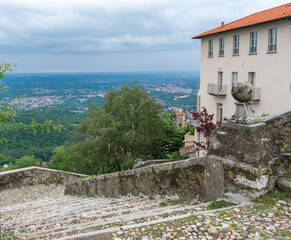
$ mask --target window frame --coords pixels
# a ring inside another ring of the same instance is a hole
[[[233,55],[239,55],[239,44],[240,36],[241,35],[237,34],[233,36]]]
[[[223,120],[223,104],[221,103],[217,103],[217,121],[218,121],[222,122]]]
[[[222,56],[220,57],[224,56],[224,50],[225,44],[224,37],[220,37],[222,38],[219,38],[219,56]]]
[[[232,88],[238,81],[238,72],[232,72]],[[234,79],[236,79],[235,83],[234,80]],[[234,77],[235,75],[236,77],[237,78]]]
[[[222,91],[223,89],[223,72],[222,71],[218,71],[218,83],[219,91]]]
[[[208,57],[213,57],[213,39],[209,39],[211,40],[208,40]]]
[[[278,44],[277,38],[278,34],[278,28],[271,28],[270,30],[269,28],[268,43],[268,52],[271,53],[276,53],[277,51],[277,46],[278,48],[277,44]]]
[[[248,81],[254,88],[256,85],[256,72],[249,72],[248,75]]]
[[[258,32],[256,31],[252,32],[250,34],[250,46],[249,53],[252,54],[256,54],[257,52],[257,48]],[[254,36],[253,34],[255,34],[255,38]]]

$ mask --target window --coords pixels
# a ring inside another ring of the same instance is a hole
[[[213,40],[209,40],[208,43],[208,57],[213,57]]]
[[[251,32],[250,35],[250,53],[257,53],[257,32]]]
[[[234,35],[233,38],[233,55],[238,55],[239,53],[239,35]]]
[[[274,29],[270,29],[269,32],[269,44],[268,51],[271,52],[276,52],[277,50],[277,28],[272,28]]]
[[[218,72],[218,90],[221,91],[222,91],[223,87],[222,85],[223,81],[223,72]]]
[[[224,38],[219,38],[219,56],[224,56]]]
[[[232,86],[233,86],[237,83],[238,79],[238,72],[232,72]]]
[[[248,82],[252,84],[252,86],[255,86],[255,77],[256,73],[254,72],[249,72],[249,77]]]
[[[217,121],[221,121],[222,123],[223,117],[223,105],[219,103],[217,103]]]

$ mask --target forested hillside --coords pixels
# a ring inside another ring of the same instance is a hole
[[[1,137],[5,138],[7,142],[0,144],[0,151],[2,156],[1,163],[8,163],[13,162],[17,159],[27,155],[33,155],[37,158],[47,161],[52,157],[55,148],[62,145],[74,142],[73,132],[77,127],[79,123],[87,117],[88,113],[74,113],[64,109],[56,107],[50,107],[46,108],[17,113],[16,122],[21,122],[29,124],[33,118],[38,122],[41,123],[47,120],[52,120],[56,124],[62,124],[65,128],[60,132],[56,131],[44,132],[40,132],[34,133],[31,129],[25,130],[22,128],[18,130],[16,129],[7,131],[3,129],[0,130]]]

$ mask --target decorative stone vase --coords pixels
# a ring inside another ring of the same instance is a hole
[[[254,113],[252,109],[252,104],[251,100],[253,96],[254,91],[252,86],[250,83],[246,82],[237,82],[233,87],[231,92],[234,99],[238,101],[238,102],[234,103],[236,104],[236,109],[234,114],[229,121],[233,123],[245,124],[247,125],[255,123],[259,122],[258,121],[258,119]]]

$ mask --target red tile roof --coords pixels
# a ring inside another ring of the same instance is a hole
[[[177,115],[187,115],[185,113],[179,112],[177,113],[175,114]]]
[[[192,38],[193,39],[198,39],[205,36],[218,33],[227,31],[246,27],[271,21],[291,17],[291,3],[288,3],[283,5],[269,9],[259,12],[253,14],[225,25],[223,23],[222,25],[218,27],[200,34]]]
[[[196,150],[194,144],[183,148],[180,148],[179,151],[180,156],[182,156],[186,155],[190,153],[192,153]]]

